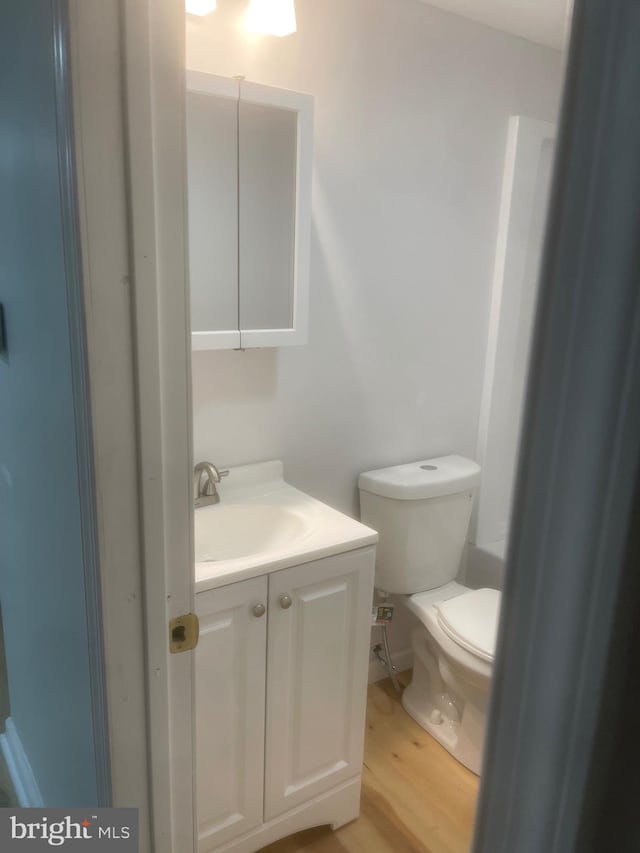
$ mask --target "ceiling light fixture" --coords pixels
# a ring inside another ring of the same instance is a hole
[[[216,10],[217,4],[217,0],[186,0],[186,11],[188,14],[200,16],[205,16]]]
[[[252,32],[267,34],[282,37],[297,31],[294,0],[250,0],[246,20],[246,27]]]

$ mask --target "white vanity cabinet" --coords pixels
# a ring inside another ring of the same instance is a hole
[[[196,709],[199,852],[235,850],[250,853],[277,839],[313,825],[331,824],[335,828],[358,816],[364,733],[370,625],[375,549],[368,546],[207,591],[196,595],[196,606],[201,626],[201,638],[196,653]]]

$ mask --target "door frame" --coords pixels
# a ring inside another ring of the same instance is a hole
[[[107,698],[110,726],[113,804],[140,808],[141,853],[195,850],[193,653],[169,654],[169,619],[194,611],[190,334],[185,244],[184,7],[182,0],[69,0],[78,184],[96,476],[104,622]]]
[[[626,0],[576,0],[539,296],[500,628],[474,846],[475,853],[566,853],[571,850],[590,851],[594,840],[579,834],[607,774],[607,741],[598,737],[599,716],[611,701],[611,645],[622,624],[627,632],[637,600],[624,594],[631,570],[637,576],[637,566],[626,564],[640,465],[640,310],[638,234],[640,230],[640,70],[636,57],[640,34],[640,4]],[[623,698],[625,665],[619,658],[617,688]]]

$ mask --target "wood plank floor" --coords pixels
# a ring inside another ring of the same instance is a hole
[[[455,760],[405,712],[388,679],[369,686],[361,812],[359,819],[334,832],[329,828],[319,828],[299,833],[263,848],[264,853],[296,853],[301,850],[316,853],[444,853],[468,853],[471,843],[478,786],[478,778]],[[408,683],[410,673],[403,673],[401,681]]]

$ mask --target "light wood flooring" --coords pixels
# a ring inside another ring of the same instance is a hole
[[[404,711],[389,679],[369,685],[361,811],[360,818],[334,832],[329,828],[319,828],[302,832],[263,848],[263,853],[296,853],[301,850],[316,853],[444,853],[468,853],[471,843],[479,779],[455,760]],[[409,672],[399,678],[404,684],[409,681]]]

